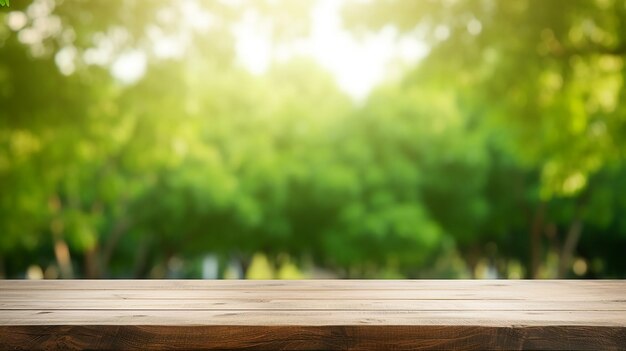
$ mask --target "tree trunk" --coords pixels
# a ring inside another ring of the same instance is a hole
[[[99,256],[99,250],[97,246],[93,246],[95,247],[88,249],[85,253],[85,263],[84,261],[85,269],[85,277],[89,279],[97,279],[101,277],[100,275]]]
[[[545,202],[542,201],[539,205],[534,216],[530,234],[530,269],[529,274],[531,278],[535,279],[539,278],[539,274],[542,258],[542,233],[544,225],[545,209]]]
[[[100,270],[104,276],[108,276],[108,269],[110,262],[112,256],[118,244],[122,237],[130,227],[130,221],[125,217],[116,222],[113,228],[109,234],[108,239],[104,247],[99,264]]]
[[[134,279],[139,279],[146,278],[150,271],[148,263],[149,259],[150,250],[150,243],[147,238],[143,238],[140,243],[135,258],[133,273]]]
[[[563,245],[561,252],[559,263],[558,278],[564,278],[568,272],[570,267],[574,252],[577,246],[580,239],[582,233],[583,225],[582,221],[577,213],[573,220],[567,233],[566,239]]]
[[[58,265],[60,269],[60,274],[61,278],[66,279],[71,279],[74,277],[70,254],[69,249],[66,243],[63,239],[57,239],[55,242],[54,249],[55,257]]]

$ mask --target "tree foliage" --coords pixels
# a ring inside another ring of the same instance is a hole
[[[181,26],[187,10],[174,1],[80,1],[38,1],[14,3],[0,16],[0,91],[0,275],[19,278],[33,263],[63,277],[165,277],[173,257],[187,261],[182,277],[197,277],[202,256],[215,253],[222,263],[234,260],[246,268],[256,253],[263,252],[274,265],[289,257],[302,267],[313,266],[329,269],[344,277],[476,277],[484,266],[506,277],[623,277],[626,236],[626,168],[623,161],[625,133],[624,76],[626,6],[623,1],[410,1],[356,2],[345,7],[345,21],[356,34],[392,25],[405,32],[417,32],[430,46],[429,55],[397,79],[381,85],[360,105],[340,91],[331,75],[306,57],[276,63],[263,75],[253,75],[237,64],[232,26],[248,11],[270,19],[276,40],[291,41],[308,31],[304,18],[312,5],[296,6],[290,1],[263,1],[251,3],[204,2],[192,11],[211,14],[211,26]],[[145,75],[127,83],[115,77],[115,60],[141,53],[145,59]],[[167,55],[155,53],[154,37],[171,37],[185,44]]]

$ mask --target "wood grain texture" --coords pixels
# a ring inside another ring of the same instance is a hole
[[[165,310],[183,310],[187,309],[200,310],[305,310],[334,311],[446,311],[482,311],[486,310],[503,311],[612,311],[624,307],[614,304],[620,300],[586,301],[582,299],[575,301],[559,301],[549,300],[541,301],[468,299],[464,300],[441,300],[383,299],[379,300],[365,299],[285,299],[281,298],[273,299],[236,299],[206,298],[190,299],[158,298],[143,299],[135,297],[131,298],[101,298],[101,304],[95,305],[89,299],[67,298],[61,298],[57,297],[44,300],[22,296],[2,298],[0,304],[0,309],[9,310],[39,310],[50,308],[56,310],[60,309],[85,310],[150,310],[154,309]]]
[[[29,350],[78,350],[82,349],[99,350],[145,350],[149,349],[168,350],[622,350],[626,342],[626,336],[622,328],[602,327],[491,327],[469,326],[323,326],[244,326],[235,328],[230,326],[111,326],[86,325],[82,326],[42,326],[0,327],[0,336],[6,349]]]
[[[0,281],[0,350],[148,350],[513,350],[626,350],[626,281],[447,281],[443,280],[427,281],[404,280],[398,281],[351,280],[337,281],[115,281]]]
[[[477,288],[490,288],[515,290],[524,289],[533,289],[539,286],[542,289],[560,289],[593,290],[614,291],[623,290],[624,280],[390,280],[360,280],[356,279],[346,280],[211,280],[209,284],[204,280],[88,280],[84,280],[0,280],[0,290],[8,290],[12,289],[23,290],[35,289],[76,290],[152,290],[159,289],[182,290],[233,290],[252,289],[256,291],[263,290],[371,290],[430,290],[435,289],[458,290],[466,291]]]

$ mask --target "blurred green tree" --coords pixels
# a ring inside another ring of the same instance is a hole
[[[175,1],[87,1],[60,2],[39,0],[15,3],[0,17],[0,115],[0,276],[20,277],[32,263],[45,268],[48,277],[165,277],[180,257],[193,264],[209,253],[218,256],[223,266],[234,259],[245,272],[256,253],[263,252],[274,267],[285,262],[329,268],[342,277],[457,277],[475,273],[485,263],[506,277],[519,262],[525,262],[527,277],[585,276],[592,277],[623,277],[626,272],[622,251],[626,240],[624,142],[624,3],[616,0],[555,2],[530,1],[386,2],[356,3],[347,7],[345,18],[355,31],[393,24],[403,30],[422,32],[431,49],[427,57],[396,80],[381,85],[359,106],[338,90],[332,76],[313,61],[302,58],[273,64],[265,74],[253,75],[237,64],[232,26],[251,11],[268,20],[275,40],[294,41],[306,33],[311,2],[272,1],[246,2],[199,2],[188,10]],[[168,38],[182,44],[170,52],[157,52],[154,38]],[[123,78],[115,67],[123,59],[136,61],[132,73]],[[211,25],[193,24],[184,11],[209,16]],[[199,277],[199,268],[189,267],[182,277]]]
[[[391,1],[354,4],[344,12],[348,21],[357,31],[392,24],[405,31],[420,30],[431,45],[431,52],[408,79],[406,84],[446,86],[459,94],[458,102],[464,113],[472,115],[475,123],[489,129],[498,149],[507,151],[502,157],[512,159],[506,163],[521,171],[520,175],[525,185],[509,183],[509,187],[522,186],[521,190],[513,190],[527,209],[526,220],[529,236],[528,270],[531,277],[540,276],[540,266],[545,257],[544,243],[552,235],[558,236],[560,260],[558,276],[566,275],[583,230],[583,222],[590,221],[589,200],[598,189],[589,180],[602,169],[623,163],[624,142],[624,94],[623,83],[624,73],[626,7],[623,1],[587,1],[549,2],[534,0],[511,2],[472,0],[455,2],[419,2]],[[560,212],[563,203],[573,206],[566,216],[552,216],[553,211]],[[510,191],[506,198],[490,199],[491,204],[515,201]],[[493,216],[481,230],[493,230],[498,219]],[[506,215],[506,220],[512,224],[520,221]],[[496,206],[493,214],[504,215]],[[481,236],[470,236],[480,244]]]

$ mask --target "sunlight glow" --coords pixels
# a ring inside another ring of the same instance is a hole
[[[146,55],[140,51],[133,51],[121,55],[114,61],[111,70],[112,75],[122,82],[122,83],[131,84],[139,80],[144,74],[146,69],[147,61]]]
[[[236,62],[254,75],[263,75],[274,62],[284,62],[297,57],[311,57],[333,75],[339,87],[356,101],[363,101],[375,86],[401,72],[403,67],[412,66],[428,53],[428,46],[414,33],[400,34],[394,26],[387,26],[378,31],[357,38],[344,26],[341,16],[341,10],[348,0],[316,0],[309,17],[302,20],[311,22],[309,35],[295,39],[277,41],[273,38],[271,16],[262,15],[252,8],[247,10],[230,29],[235,38]],[[164,8],[159,14],[159,20],[166,24],[172,24],[177,20],[176,13],[180,14],[182,19],[177,30],[166,32],[157,26],[148,28],[147,33],[152,43],[150,50],[115,53],[116,43],[124,43],[127,33],[123,33],[117,28],[113,28],[110,33],[95,38],[95,46],[86,51],[84,59],[87,64],[111,65],[111,72],[121,83],[130,84],[140,79],[145,73],[148,51],[161,59],[181,57],[188,51],[193,31],[207,32],[219,19],[203,9],[196,0],[179,2],[176,12],[173,8]],[[73,71],[68,55],[58,57],[60,66],[67,75]],[[480,24],[473,23],[470,29],[476,32],[480,31]],[[439,28],[439,35],[447,36],[448,28]]]
[[[311,16],[311,32],[308,37],[286,44],[277,44],[272,42],[268,26],[252,13],[246,14],[242,22],[237,25],[234,32],[237,40],[236,50],[239,62],[251,72],[255,74],[262,74],[267,70],[273,60],[284,61],[297,56],[307,56],[312,57],[333,74],[340,88],[356,100],[363,100],[376,85],[383,81],[389,72],[390,67],[398,59],[407,63],[413,63],[426,55],[429,50],[425,43],[414,37],[400,36],[393,27],[386,27],[378,33],[367,36],[360,40],[354,37],[343,25],[341,18],[341,11],[344,1],[330,0],[316,0]]]
[[[236,45],[237,57],[241,64],[254,74],[262,74],[267,70],[270,64],[272,56],[272,44],[267,23],[262,23],[255,12],[249,11],[245,13],[241,22],[237,24],[233,30],[236,38]]]

